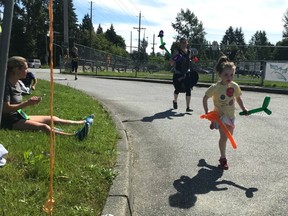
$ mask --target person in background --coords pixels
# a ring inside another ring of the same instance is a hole
[[[78,62],[78,48],[75,46],[73,46],[70,56],[72,60],[71,61],[71,72],[73,73],[75,70],[75,80],[79,79],[77,78]]]
[[[191,58],[192,56],[190,50],[187,48],[188,44],[187,40],[185,38],[181,38],[180,41],[180,48],[176,50],[175,51],[170,61],[171,66],[174,66],[173,83],[175,89],[174,92],[173,108],[176,109],[178,108],[178,104],[177,102],[178,96],[180,92],[186,93],[186,112],[190,112],[194,110],[190,109],[191,93],[192,87],[190,84],[191,80],[190,79],[189,69],[190,71]]]
[[[35,90],[36,89],[37,79],[33,73],[28,71],[26,77],[22,79],[20,79],[21,83],[21,87],[23,89],[23,93],[26,94],[30,94],[31,92],[31,90]],[[23,86],[22,84],[23,83]]]
[[[233,75],[234,77],[236,67],[234,63],[229,61],[228,56],[221,56],[218,61],[215,68],[218,73],[220,80],[215,84],[211,85],[205,93],[205,95],[203,98],[203,107],[206,115],[209,111],[208,106],[208,99],[212,97],[214,105],[214,111],[218,112],[221,120],[225,125],[232,135],[235,127],[235,100],[244,112],[248,112],[242,100],[241,95],[241,90],[238,84],[233,81]],[[220,161],[219,167],[227,170],[228,166],[226,156],[226,145],[228,139],[223,129],[216,123],[212,122],[209,129],[219,129],[220,136],[219,143],[220,156],[219,163]]]
[[[5,86],[3,106],[1,122],[1,127],[2,129],[34,131],[41,131],[49,133],[52,131],[57,134],[68,135],[75,135],[79,140],[83,140],[87,136],[89,129],[90,125],[93,124],[94,115],[92,114],[85,119],[77,121],[62,119],[53,115],[52,119],[55,124],[72,124],[76,125],[84,124],[84,127],[76,133],[69,133],[59,130],[50,127],[51,120],[51,116],[39,115],[32,115],[28,116],[22,109],[24,109],[29,106],[33,106],[39,104],[43,98],[36,96],[32,96],[27,100],[23,102],[22,92],[20,87],[19,80],[26,77],[28,68],[27,61],[25,58],[18,56],[14,56],[9,59],[7,65],[7,76]]]

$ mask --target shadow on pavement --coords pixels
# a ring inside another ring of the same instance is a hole
[[[199,170],[197,175],[191,178],[187,176],[182,176],[178,179],[174,181],[173,185],[177,191],[177,193],[170,196],[169,201],[170,206],[179,208],[186,209],[190,208],[194,206],[197,200],[197,194],[205,194],[211,191],[219,191],[228,190],[228,187],[219,188],[216,186],[223,184],[230,185],[240,189],[244,190],[247,198],[253,198],[253,192],[255,192],[259,189],[255,188],[246,188],[235,183],[231,181],[223,180],[218,182],[217,180],[222,177],[224,170],[212,165],[207,164],[204,159],[200,159],[198,165],[200,167],[204,167]]]
[[[165,111],[156,113],[155,114],[151,116],[143,117],[142,119],[138,120],[129,120],[129,119],[121,121],[124,122],[122,123],[129,122],[141,121],[144,122],[151,122],[157,119],[164,119],[166,118],[172,120],[174,116],[175,117],[182,117],[186,115],[191,115],[191,113],[178,113],[174,111],[172,110],[174,109],[170,109]]]

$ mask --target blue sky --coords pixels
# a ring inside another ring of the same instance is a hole
[[[205,39],[211,42],[216,40],[219,44],[227,30],[231,25],[234,29],[241,27],[244,34],[246,43],[248,43],[252,36],[258,31],[265,31],[270,42],[274,44],[282,39],[282,34],[284,22],[282,21],[284,14],[288,8],[288,0],[220,0],[168,0],[73,0],[74,6],[76,10],[78,21],[81,22],[85,14],[90,14],[90,2],[92,1],[92,20],[95,30],[100,23],[105,32],[113,24],[116,33],[124,38],[127,46],[132,42],[132,47],[137,47],[138,41],[138,31],[134,28],[139,28],[139,14],[141,11],[141,28],[146,28],[141,31],[141,40],[144,36],[149,44],[147,52],[151,51],[153,40],[155,37],[155,52],[161,51],[159,48],[160,41],[157,36],[160,30],[164,31],[164,40],[169,48],[177,34],[171,26],[181,9],[189,8],[203,24],[206,34]],[[126,50],[130,51],[129,46]]]

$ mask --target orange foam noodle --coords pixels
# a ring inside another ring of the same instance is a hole
[[[223,130],[226,135],[230,141],[233,148],[236,149],[237,147],[237,145],[232,135],[225,125],[221,120],[219,116],[219,113],[216,111],[212,111],[206,114],[201,115],[200,118],[204,119],[205,118],[213,122],[217,122]]]

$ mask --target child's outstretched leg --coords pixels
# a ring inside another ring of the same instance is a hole
[[[72,120],[62,119],[56,116],[53,116],[53,120],[54,124],[72,124],[70,125],[85,124],[86,122],[85,118],[84,120],[80,120],[76,121]],[[51,122],[51,117],[49,116],[43,116],[30,115],[30,120],[36,122],[47,124],[50,124]]]
[[[229,169],[226,156],[226,150],[227,142],[228,138],[222,128],[220,126],[219,131],[220,135],[219,144],[220,156],[219,163],[220,161],[219,167],[224,169],[227,170]],[[230,132],[232,136],[233,133],[233,127],[226,125],[227,128]]]

